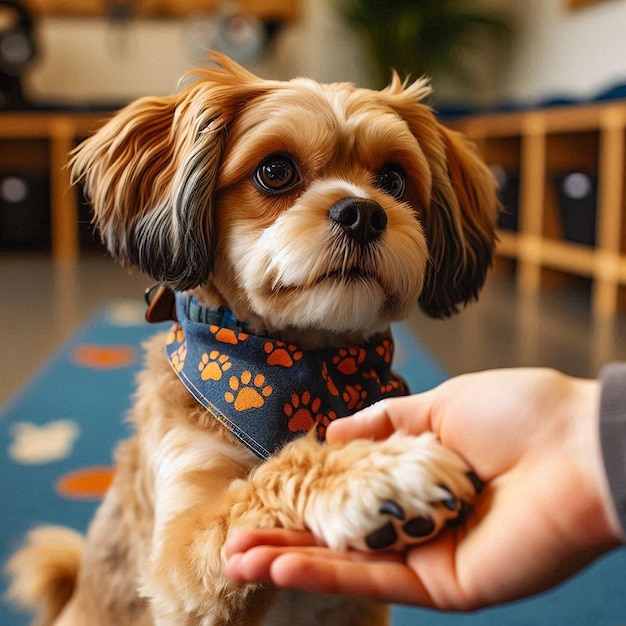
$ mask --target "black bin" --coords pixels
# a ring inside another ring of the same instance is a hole
[[[502,206],[501,211],[498,216],[498,220],[497,224],[498,228],[513,231],[517,231],[519,227],[519,171],[509,171],[497,164],[494,164],[489,166],[498,184],[498,196]]]
[[[558,173],[553,176],[558,201],[564,240],[593,247],[596,243],[596,229],[597,195],[598,182],[596,173],[577,170]]]
[[[2,172],[0,176],[0,249],[7,250],[45,250],[50,248],[51,242],[50,199],[49,182],[46,178],[35,174],[9,173]]]

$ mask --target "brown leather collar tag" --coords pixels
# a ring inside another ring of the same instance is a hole
[[[150,323],[158,323],[168,321],[177,321],[175,293],[168,287],[164,285],[158,284],[147,289],[145,293],[145,299],[148,306],[145,316],[146,320]]]

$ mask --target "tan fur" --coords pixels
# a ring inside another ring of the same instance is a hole
[[[16,581],[9,590],[8,599],[18,606],[37,611],[37,619],[35,623],[42,624],[53,623],[74,592],[76,580],[80,567],[85,541],[83,536],[70,529],[51,526],[44,526],[31,531],[26,538],[25,547],[8,561],[5,571]]]
[[[142,99],[124,109],[75,152],[72,169],[92,202],[100,231],[112,254],[125,265],[137,267],[178,290],[191,290],[206,307],[226,305],[252,329],[308,348],[355,345],[388,328],[391,321],[402,319],[417,300],[429,315],[446,316],[476,296],[491,260],[497,204],[493,180],[466,140],[443,128],[420,100],[430,91],[425,81],[405,85],[396,77],[383,92],[359,89],[349,84],[322,85],[305,79],[283,82],[261,80],[217,53],[213,65],[196,73],[194,82],[173,96]],[[67,549],[54,539],[54,530],[39,530],[9,564],[14,597],[31,606],[43,599],[43,623],[67,626],[230,625],[254,626],[269,616],[273,624],[387,624],[388,609],[343,598],[322,598],[255,585],[235,586],[224,575],[223,543],[239,527],[311,528],[321,541],[338,548],[359,547],[365,533],[381,524],[380,501],[400,497],[412,515],[432,515],[442,524],[446,518],[433,503],[445,482],[458,497],[471,501],[473,494],[464,463],[432,438],[394,437],[385,442],[354,442],[340,449],[303,437],[263,463],[236,442],[185,390],[164,356],[162,335],[150,341],[130,417],[135,434],[118,446],[116,478],[91,525],[84,545],[73,536]],[[368,247],[352,245],[328,216],[332,206],[350,196],[378,203],[387,218],[384,234]],[[274,154],[289,155],[297,167],[298,183],[281,193],[264,192],[253,179],[259,163]],[[391,162],[406,174],[406,193],[396,198],[381,187],[377,176]]]

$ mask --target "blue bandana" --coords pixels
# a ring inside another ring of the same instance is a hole
[[[406,382],[391,369],[394,346],[390,336],[380,336],[358,347],[307,350],[266,337],[247,333],[229,311],[213,311],[200,306],[194,298],[185,294],[176,294],[177,321],[167,336],[167,352],[171,365],[183,383],[201,405],[205,408],[242,443],[263,460],[286,443],[314,428],[320,440],[324,439],[327,425],[334,420],[348,415],[385,397],[405,395],[409,393]]]

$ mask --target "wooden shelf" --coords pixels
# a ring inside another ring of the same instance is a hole
[[[19,141],[42,140],[46,142],[47,152],[45,163],[48,169],[50,185],[50,198],[52,253],[55,260],[75,260],[79,254],[78,207],[76,192],[70,182],[70,172],[67,166],[70,153],[77,139],[95,130],[108,116],[105,112],[93,113],[73,113],[69,112],[57,113],[13,113],[1,112],[0,117],[0,141]]]
[[[470,116],[447,121],[449,125],[463,132],[475,141],[489,165],[499,165],[503,170],[514,173],[519,184],[516,206],[518,218],[516,231],[504,230],[499,233],[498,256],[517,261],[518,271],[517,278],[520,288],[535,292],[541,287],[544,268],[592,279],[593,288],[592,305],[595,315],[610,316],[617,312],[620,292],[626,285],[626,199],[624,192],[626,181],[625,155],[626,149],[626,101],[618,100],[587,105],[574,105],[517,112]],[[563,216],[555,191],[555,175],[569,171],[587,172],[598,183],[595,198],[595,244],[586,245],[567,240],[564,235]]]
[[[450,124],[460,128],[474,139],[505,137],[511,137],[517,135],[525,135],[555,133],[567,133],[596,130],[602,127],[623,126],[626,120],[626,103],[620,100],[603,103],[553,107],[546,109],[533,109],[517,112],[488,114],[471,116],[451,120]]]

